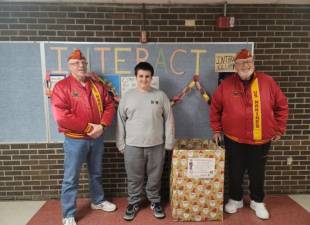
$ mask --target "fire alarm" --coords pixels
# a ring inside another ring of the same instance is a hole
[[[233,17],[227,17],[226,14],[227,2],[225,2],[224,7],[224,16],[221,16],[217,18],[217,27],[222,29],[229,28],[233,28],[235,23],[235,18]]]
[[[227,28],[233,28],[235,23],[235,19],[234,17],[220,16],[217,20],[217,27],[222,29]]]

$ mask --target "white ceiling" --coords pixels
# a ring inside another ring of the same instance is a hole
[[[115,3],[142,4],[142,3],[149,4],[224,4],[226,0],[0,0],[0,2],[59,2],[57,3],[66,2],[79,2],[83,3],[87,2],[98,3]],[[229,4],[310,4],[310,0],[227,0],[226,2]]]

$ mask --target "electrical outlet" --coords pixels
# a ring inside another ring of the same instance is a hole
[[[293,157],[291,156],[290,155],[287,159],[287,165],[292,165],[293,161]]]

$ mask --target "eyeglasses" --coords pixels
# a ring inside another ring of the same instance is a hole
[[[243,61],[235,62],[236,65],[239,65],[252,64],[253,62],[252,58],[251,60],[247,60]]]
[[[88,63],[84,61],[75,61],[77,62],[73,62],[69,63],[69,65],[74,66],[79,66],[80,64],[84,66],[88,65]]]

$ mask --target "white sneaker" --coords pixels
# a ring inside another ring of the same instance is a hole
[[[108,201],[104,201],[101,203],[96,205],[92,203],[91,204],[91,208],[93,209],[102,210],[106,212],[110,212],[115,211],[117,207],[116,206],[116,205]]]
[[[75,221],[74,217],[70,217],[66,218],[62,218],[64,219],[62,221],[63,225],[77,225]]]
[[[250,205],[251,208],[256,212],[256,216],[260,218],[261,219],[269,219],[270,216],[268,210],[266,208],[264,203],[260,203],[256,202],[253,200],[251,200]]]
[[[225,205],[225,212],[232,214],[237,212],[238,209],[243,207],[243,200],[239,201],[233,200],[234,199],[229,199],[228,203],[226,204]]]

